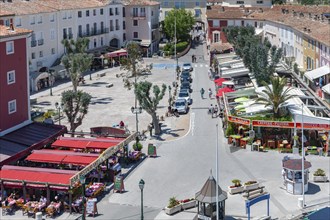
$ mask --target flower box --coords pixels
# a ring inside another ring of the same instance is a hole
[[[228,187],[228,191],[231,195],[232,194],[240,193],[244,191],[244,187],[243,186],[235,187],[230,186]]]
[[[328,177],[326,176],[313,176],[313,181],[316,182],[327,182],[328,181]]]
[[[173,214],[181,211],[182,207],[182,205],[180,204],[178,205],[177,205],[171,208],[165,207],[165,213],[168,215],[173,215]]]
[[[189,209],[195,207],[196,207],[196,200],[192,200],[184,203],[181,203],[182,209],[183,210]]]
[[[259,184],[257,181],[256,183],[248,184],[249,185],[244,185],[244,189],[245,191],[249,191],[259,188]]]

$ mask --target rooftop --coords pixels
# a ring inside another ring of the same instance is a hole
[[[19,28],[14,28],[13,30],[10,28],[6,26],[2,25],[0,25],[0,40],[1,38],[5,38],[9,37],[22,35],[31,33],[32,31],[27,29]]]
[[[123,0],[123,4],[125,5],[136,6],[151,6],[160,5],[160,3],[156,1],[144,0]]]
[[[0,17],[11,16],[15,15],[14,14],[14,13],[3,10],[0,6]]]

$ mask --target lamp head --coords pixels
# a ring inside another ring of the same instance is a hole
[[[135,108],[133,107],[131,107],[131,112],[134,113]]]
[[[145,183],[143,179],[141,179],[139,183],[139,186],[140,190],[143,190]]]

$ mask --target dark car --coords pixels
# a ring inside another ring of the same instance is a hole
[[[192,90],[190,86],[190,82],[186,81],[183,81],[180,86],[180,90],[183,89],[187,89],[191,94]]]
[[[181,81],[181,83],[186,81],[192,83],[192,77],[191,79],[190,75],[181,75],[180,79]]]

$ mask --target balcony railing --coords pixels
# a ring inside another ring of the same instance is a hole
[[[36,47],[37,43],[37,41],[36,40],[32,40],[31,43],[31,47]]]
[[[115,26],[117,31],[118,30],[120,29],[120,26],[118,25]]]
[[[92,36],[99,35],[107,33],[109,33],[109,28],[105,28],[103,29],[95,30],[93,29],[89,32],[85,32],[81,33],[83,32],[78,33],[78,37],[87,37]]]
[[[38,42],[38,46],[45,44],[44,43],[44,39],[39,39]]]
[[[141,14],[136,13],[132,13],[131,16],[134,18],[146,18],[146,13],[139,13]]]
[[[152,29],[156,29],[159,28],[159,24],[152,24]]]

